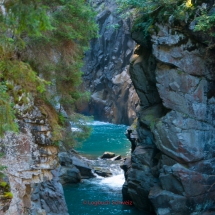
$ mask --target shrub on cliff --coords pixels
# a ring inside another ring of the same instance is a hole
[[[97,36],[97,26],[95,22],[95,14],[90,6],[83,0],[39,0],[35,1],[27,0],[17,0],[19,1],[5,0],[0,7],[0,87],[0,108],[5,111],[0,111],[0,119],[2,123],[0,125],[0,136],[7,130],[17,130],[14,120],[15,116],[12,107],[10,96],[14,96],[14,90],[4,86],[19,86],[24,93],[30,93],[46,102],[43,103],[55,105],[57,102],[66,109],[72,109],[71,112],[75,112],[74,104],[78,99],[87,98],[88,94],[80,91],[78,87],[81,82],[81,74],[82,60],[84,52],[88,47],[89,40],[93,37]],[[55,130],[61,131],[59,120],[55,120]],[[62,137],[58,133],[55,139]]]
[[[204,32],[209,33],[210,36],[214,37],[215,35],[214,31],[215,15],[213,8],[214,6],[211,1],[193,0],[180,0],[176,1],[172,0],[158,0],[154,1],[148,0],[143,0],[139,1],[135,0],[117,0],[119,7],[119,11],[128,11],[126,15],[133,15],[135,22],[133,26],[133,31],[143,31],[145,39],[152,32],[157,31],[155,24],[158,23],[164,24],[168,23],[180,28],[183,26],[183,28],[188,27],[191,21],[195,21],[194,31],[200,31]]]

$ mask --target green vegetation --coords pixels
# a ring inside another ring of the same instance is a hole
[[[5,181],[1,182],[0,183],[0,187],[3,187],[4,188],[8,185],[7,182],[3,182]]]
[[[12,191],[11,193],[10,191],[10,186],[7,182],[1,181],[0,182],[0,197],[1,201],[3,199],[12,199],[13,197]]]
[[[2,136],[3,135],[5,131],[9,130],[18,131],[18,127],[16,123],[14,122],[15,116],[15,114],[13,110],[13,105],[10,100],[9,94],[7,92],[7,87],[5,83],[4,82],[0,82],[0,136]]]
[[[81,69],[83,56],[88,47],[90,39],[97,36],[97,32],[98,28],[95,22],[95,13],[85,0],[36,0],[38,1],[22,0],[15,1],[9,0],[5,0],[0,9],[0,107],[0,137],[7,130],[18,131],[18,127],[15,122],[15,113],[13,109],[14,103],[22,104],[27,102],[27,98],[23,96],[20,102],[20,94],[29,95],[29,92],[35,99],[35,103],[40,102],[39,107],[43,114],[47,116],[52,126],[54,143],[64,139],[66,122],[61,113],[61,107],[58,114],[53,107],[57,102],[62,107],[71,113],[72,119],[75,115],[75,103],[80,100],[89,98],[89,93],[82,92],[79,87],[82,81],[82,74]],[[73,138],[85,136],[89,134],[88,129],[81,125],[82,129],[86,134],[73,135]],[[81,118],[77,115],[77,119]]]
[[[143,117],[143,121],[144,119],[148,125],[149,123],[150,130],[154,130],[156,124],[159,120],[159,118],[157,118],[153,115],[146,115]]]
[[[117,30],[120,26],[118,23],[116,24],[112,24],[107,26],[106,29],[112,29],[110,28]]]
[[[177,0],[179,1],[171,0],[157,0],[153,1],[149,0],[139,0],[141,1],[133,0],[116,0],[119,5],[119,10],[120,12],[124,11],[124,16],[133,16],[134,21],[133,30],[136,31],[143,31],[145,40],[152,32],[157,31],[156,23],[166,24],[168,22],[172,24],[176,27],[180,27],[183,22],[183,28],[190,23],[190,21],[196,20],[197,24],[195,26],[194,31],[201,31],[209,33],[210,36],[215,36],[214,28],[215,18],[215,13],[209,13],[211,6],[205,4],[200,0],[195,1],[193,0]]]
[[[201,9],[201,16],[197,17],[196,19],[197,23],[195,27],[195,31],[199,31],[208,32],[210,36],[215,37],[214,25],[215,23],[215,13],[209,15],[208,12],[209,11],[205,8],[206,9]]]
[[[92,117],[82,116],[84,115],[80,114],[74,112],[73,115],[72,113],[68,119],[71,123],[72,121],[72,132],[67,132],[65,129],[64,132],[63,138],[64,146],[66,146],[67,147],[71,145],[76,146],[84,141],[90,134],[92,130],[92,127],[88,126],[86,126],[86,123],[91,121],[93,120]]]
[[[69,0],[71,1],[52,1],[47,3],[52,11],[52,16],[50,21],[53,29],[47,31],[41,36],[34,35],[26,45],[30,48],[23,57],[24,60],[30,62],[34,69],[42,74],[45,79],[50,81],[55,85],[56,89],[54,97],[58,97],[58,102],[67,107],[74,103],[79,99],[87,96],[84,92],[82,94],[78,88],[82,80],[81,78],[82,74],[80,70],[82,66],[83,53],[87,50],[89,40],[93,37],[97,37],[97,26],[94,21],[94,13],[90,7],[83,0],[81,1]],[[53,96],[51,101],[54,102]]]
[[[13,196],[12,192],[4,192],[4,198],[7,198],[12,199],[13,197]]]
[[[137,128],[138,122],[138,118],[136,118],[133,122],[131,126],[130,127],[131,130],[136,130]]]
[[[10,191],[10,187],[8,183],[2,180],[2,179],[4,176],[5,175],[1,172],[7,168],[7,167],[0,164],[0,198],[2,195],[1,196],[2,192],[4,194],[3,197],[3,198],[7,198],[9,197],[5,196],[5,192],[9,192]],[[2,152],[1,154],[0,152],[0,159],[3,155]]]

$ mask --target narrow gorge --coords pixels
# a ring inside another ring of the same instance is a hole
[[[20,81],[16,82],[3,64],[6,54],[0,54],[0,98],[0,106],[4,107],[6,98],[4,92],[9,92],[15,116],[14,120],[20,132],[14,132],[2,126],[0,133],[0,169],[4,174],[0,179],[0,215],[82,215],[86,214],[151,215],[215,215],[215,209],[215,152],[215,68],[214,33],[215,1],[190,0],[184,1],[159,0],[154,2],[147,0],[138,1],[124,0],[93,0],[89,3],[94,14],[85,20],[86,12],[80,16],[76,12],[72,15],[86,21],[80,35],[90,20],[96,20],[98,35],[89,36],[90,48],[86,51],[85,42],[78,33],[61,43],[64,48],[58,47],[55,40],[43,55],[36,48],[43,40],[40,50],[47,49],[48,40],[43,38],[62,34],[51,29],[40,38],[32,38],[30,34],[26,36],[23,31],[20,37],[27,43],[27,48],[19,52],[20,44],[15,47],[12,54],[8,54],[8,61],[17,61],[28,62],[38,73],[38,84],[42,78],[48,81],[54,80],[52,84],[47,86],[47,97],[32,90],[33,84],[28,91],[22,89],[27,86]],[[84,135],[85,141],[78,145],[74,143],[92,128],[91,136]],[[61,6],[53,4],[48,13],[61,12]],[[87,94],[78,94],[84,91],[90,94],[88,101],[83,99]],[[93,121],[83,118],[80,114],[94,117]],[[0,116],[1,125],[9,120]],[[84,56],[77,56],[73,53],[84,51]],[[42,65],[46,58],[50,60],[50,65]],[[81,68],[82,73],[76,75],[76,68]],[[70,69],[75,73],[71,78],[68,76]],[[0,51],[5,50],[0,38]],[[71,24],[71,29],[77,29],[76,24]],[[84,64],[74,62],[81,59]],[[79,49],[77,44],[85,44]],[[56,77],[52,74],[57,74],[59,68],[60,73]],[[72,11],[79,11],[77,6]],[[32,39],[36,43],[29,43]],[[67,95],[70,87],[72,91]],[[7,129],[2,134],[2,129]],[[82,77],[84,82],[79,81]]]
[[[99,26],[99,38],[91,40],[90,49],[86,54],[84,59],[83,76],[85,89],[91,92],[91,100],[86,104],[79,107],[81,112],[90,115],[94,116],[95,120],[106,121],[118,124],[124,124],[129,125],[136,119],[136,109],[138,108],[139,100],[131,81],[128,70],[129,61],[132,55],[135,44],[131,37],[130,31],[131,31],[131,19],[122,19],[117,12],[117,6],[115,1],[106,1],[92,1],[93,6],[95,7],[98,13],[96,20]]]

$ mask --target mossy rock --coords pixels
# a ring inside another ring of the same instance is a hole
[[[14,98],[14,102],[15,104],[19,104],[19,96],[15,95]]]
[[[137,128],[137,117],[133,122],[129,129],[132,130],[136,130]]]
[[[9,183],[2,181],[4,182],[0,182],[0,187],[1,187],[5,188],[8,184]]]
[[[4,192],[4,198],[7,198],[12,199],[13,197],[13,196],[12,192]]]
[[[166,110],[165,109],[162,105],[163,104],[160,104],[153,106],[142,111],[141,110],[140,117],[140,123],[148,126],[151,130],[154,129],[154,128],[156,124],[160,119],[160,118],[166,114]]]
[[[7,88],[10,92],[11,91],[14,89],[14,85],[10,83],[6,83]]]

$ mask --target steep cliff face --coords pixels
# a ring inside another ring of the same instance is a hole
[[[153,210],[159,215],[215,214],[215,208],[214,197],[215,193],[214,160],[215,156],[214,151],[214,134],[215,130],[214,123],[214,95],[215,65],[214,51],[207,50],[203,40],[195,36],[192,31],[181,32],[173,30],[171,26],[167,26],[158,25],[158,33],[152,35],[149,44],[152,46],[147,46],[142,43],[131,61],[130,72],[133,83],[140,98],[142,108],[139,114],[137,125],[138,138],[133,127],[130,131],[130,138],[136,147],[132,153],[131,160],[127,160],[123,167],[125,171],[126,182],[123,189],[124,193],[132,199],[137,207],[143,210]],[[141,43],[136,32],[133,36],[136,41]]]
[[[129,60],[132,55],[135,44],[130,35],[130,28],[131,24],[130,20],[126,20],[120,19],[116,11],[117,5],[112,1],[105,1],[101,0],[99,1],[92,1],[92,3],[98,12],[97,19],[100,29],[99,31],[100,37],[91,41],[91,46],[90,51],[86,53],[85,60],[85,65],[83,69],[84,75],[83,74],[85,88],[91,92],[91,98],[89,104],[83,105],[79,105],[79,111],[87,114],[94,115],[95,119],[98,120],[107,121],[115,123],[131,124],[136,116],[136,108],[138,104],[138,98],[134,89],[128,73],[127,66]]]
[[[20,132],[16,134],[9,132],[5,134],[4,138],[0,139],[1,152],[3,152],[4,156],[1,160],[1,164],[7,166],[6,173],[8,177],[13,197],[8,209],[0,212],[2,214],[11,214],[16,215],[35,214],[67,214],[67,208],[63,194],[62,186],[58,181],[56,170],[58,166],[58,149],[51,140],[52,134],[49,120],[47,115],[38,108],[36,103],[29,97],[28,100],[28,104],[16,104],[15,108],[17,112],[17,116]]]

